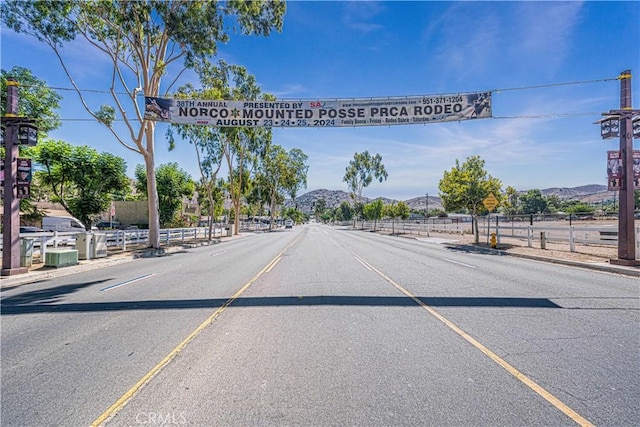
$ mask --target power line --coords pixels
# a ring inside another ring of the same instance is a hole
[[[618,80],[620,77],[613,77],[611,78],[606,78],[589,80],[555,83],[540,85],[525,86],[509,88],[491,89],[490,92],[498,93],[511,91],[528,90],[548,88],[575,85],[600,83]],[[107,94],[111,95],[111,90],[89,89],[79,89],[80,92]],[[76,88],[62,87],[48,86],[49,89],[61,91],[71,91],[75,92]],[[132,95],[128,92],[115,92],[116,95]],[[37,87],[37,85],[27,85],[25,84],[20,87]],[[405,97],[424,96],[424,93],[419,95],[406,95]],[[445,94],[429,94],[432,96],[447,95]],[[136,96],[143,96],[143,92],[139,92]],[[372,97],[362,97],[362,99],[368,99]],[[346,98],[349,99],[361,99],[359,98]],[[385,97],[374,97],[377,98],[387,98]],[[403,98],[404,96],[400,96],[397,98]]]
[[[584,84],[597,83],[606,82],[611,81],[618,80],[618,76],[614,78],[607,78],[594,80],[590,80],[569,82],[540,85],[528,86],[511,88],[497,89],[491,91],[496,93],[509,91],[526,90],[555,87],[564,86]]]
[[[525,90],[530,90],[565,86],[587,84],[600,83],[618,80],[619,77],[587,80],[567,82],[555,83],[543,85],[537,85],[497,89],[489,91],[497,94],[503,92]],[[575,112],[573,113],[554,113],[505,116],[493,116],[492,119],[535,119],[558,118],[589,116],[599,116],[602,112]],[[84,122],[95,121],[95,118],[60,118],[59,121],[70,122]],[[80,89],[80,92],[106,94],[112,95],[111,90],[85,89]],[[61,91],[76,91],[75,88],[48,86],[49,89]],[[127,92],[115,92],[116,95],[132,95]],[[115,119],[114,122],[124,122],[124,119]],[[35,85],[21,85],[24,87],[38,87]],[[143,95],[141,92],[137,95]],[[436,94],[430,96],[439,96]],[[361,98],[365,100],[370,98]],[[360,99],[358,98],[349,98],[352,99]]]
[[[497,119],[533,119],[556,118],[578,117],[587,116],[601,116],[602,112],[576,112],[572,113],[558,113],[536,114],[525,115],[509,116],[493,116],[490,118]]]

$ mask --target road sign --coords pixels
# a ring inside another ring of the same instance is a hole
[[[492,192],[490,193],[488,197],[483,200],[483,203],[487,210],[492,211],[499,203],[499,202]]]

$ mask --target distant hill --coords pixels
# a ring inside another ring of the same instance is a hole
[[[555,195],[562,200],[576,200],[588,203],[599,203],[614,199],[617,193],[607,190],[607,187],[603,185],[591,184],[572,188],[562,187],[556,187],[539,190],[545,196]],[[322,189],[309,192],[299,196],[295,199],[295,203],[290,200],[285,201],[285,207],[292,207],[296,204],[299,210],[306,212],[312,211],[315,204],[318,200],[324,199],[328,209],[337,207],[344,201],[350,202],[352,201],[349,193],[341,190],[332,190]],[[426,206],[425,196],[419,196],[403,201],[413,210],[423,211]],[[442,203],[440,197],[434,196],[428,196],[428,209],[442,209]],[[385,204],[399,201],[385,198],[381,198]],[[365,204],[373,200],[373,198],[363,197]],[[526,193],[527,189],[519,192]]]
[[[587,185],[571,188],[562,187],[564,188],[553,187],[541,190],[543,195],[548,196],[555,195],[562,199],[574,199],[592,195],[597,194],[608,193],[607,186],[602,185],[591,184],[593,185]],[[613,196],[613,192],[610,192],[612,198]]]

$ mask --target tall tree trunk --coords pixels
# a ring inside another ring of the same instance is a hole
[[[273,230],[274,226],[274,214],[276,207],[276,196],[275,194],[271,196],[270,209],[270,230]]]
[[[155,173],[154,146],[154,124],[150,121],[145,125],[147,126],[145,134],[147,141],[147,149],[144,153],[147,181],[147,189],[149,216],[149,247],[159,249],[160,245],[159,203],[157,189],[157,185]]]
[[[157,194],[157,189],[156,178],[154,172],[154,161],[152,160],[146,163],[147,177],[148,206],[149,212],[149,247],[157,249],[160,248],[160,234],[159,211],[159,202]]]
[[[479,231],[478,220],[477,215],[473,215],[472,218],[472,225],[474,236],[474,240],[475,244],[479,244]]]

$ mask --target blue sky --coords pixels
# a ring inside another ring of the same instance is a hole
[[[492,119],[388,127],[275,129],[273,141],[287,149],[300,148],[309,156],[308,186],[298,194],[317,189],[348,190],[342,180],[346,166],[356,152],[380,153],[389,176],[385,182],[371,184],[363,193],[369,197],[385,197],[403,200],[438,192],[438,183],[446,169],[474,154],[485,159],[487,172],[519,190],[606,183],[606,151],[618,149],[618,140],[602,140],[594,122],[600,118],[600,113],[619,108],[620,81],[614,79],[624,70],[632,69],[634,108],[640,106],[640,2],[298,2],[288,2],[283,31],[266,38],[232,35],[230,42],[218,47],[218,58],[243,66],[256,77],[263,90],[283,99],[386,97],[493,91],[493,115]],[[49,136],[125,157],[131,177],[136,164],[144,163],[141,156],[122,147],[105,128],[89,119],[74,91],[59,91],[63,98],[60,114],[64,124]],[[20,64],[53,87],[68,88],[72,87],[51,50],[33,38],[2,29],[1,67],[6,70]],[[108,63],[83,43],[73,43],[64,53],[77,84],[83,89],[106,90],[110,84]],[[164,137],[167,124],[159,124],[156,133],[156,165],[176,161],[197,180],[199,176],[193,148],[185,142],[169,153]],[[94,109],[110,100],[98,94],[88,96]],[[187,72],[180,83],[196,80]]]

